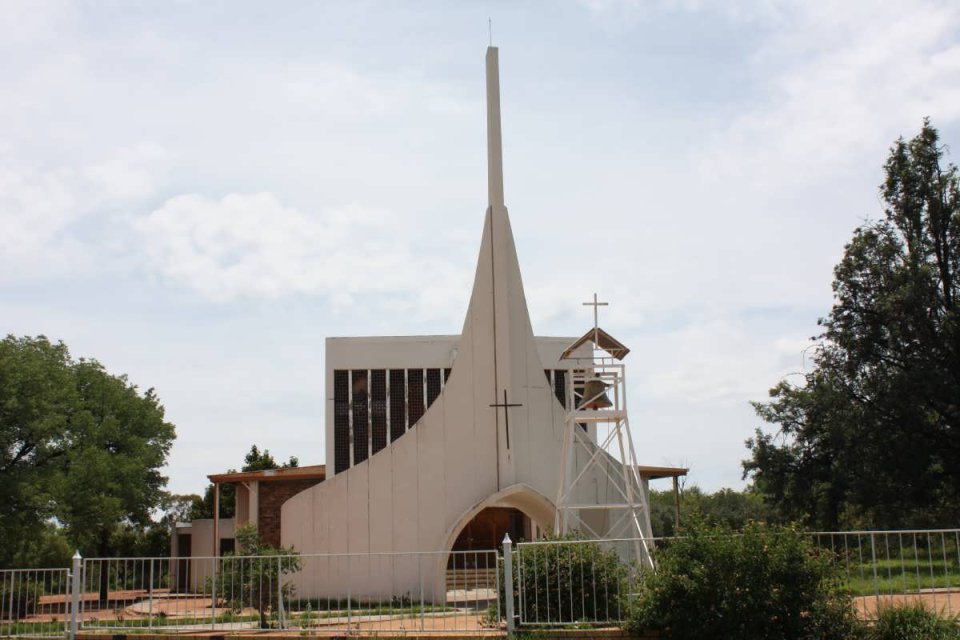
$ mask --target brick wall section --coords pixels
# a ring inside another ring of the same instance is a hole
[[[303,480],[275,481],[260,481],[259,486],[259,493],[258,504],[259,512],[257,525],[260,536],[263,543],[270,546],[279,547],[281,540],[281,508],[284,502],[296,494],[317,484],[323,480],[315,479],[305,479]]]

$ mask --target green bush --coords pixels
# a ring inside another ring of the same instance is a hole
[[[868,635],[869,640],[960,640],[960,629],[957,625],[957,620],[944,618],[921,603],[909,604],[881,607],[878,612],[878,618]]]
[[[656,552],[657,571],[646,575],[631,606],[628,628],[635,631],[655,629],[671,640],[718,638],[761,640],[841,640],[860,637],[860,626],[856,619],[850,596],[841,589],[838,577],[828,557],[815,549],[798,529],[750,523],[740,535],[724,528],[695,522],[684,527],[682,537],[671,540]]]
[[[261,630],[270,628],[267,613],[278,614],[282,599],[289,602],[295,594],[294,584],[282,582],[285,575],[298,572],[302,566],[301,558],[290,548],[275,548],[263,544],[254,525],[250,524],[239,527],[236,531],[237,551],[223,555],[218,571],[216,586],[217,599],[222,601],[231,612],[238,613],[249,607],[257,610]],[[208,584],[208,593],[212,585]]]
[[[514,557],[513,571],[516,597],[515,612],[519,615],[521,599],[526,623],[585,623],[615,620],[621,615],[623,599],[627,591],[626,587],[628,570],[614,551],[603,549],[598,543],[583,541],[576,534],[547,539],[553,544],[525,545]],[[503,572],[500,571],[500,611],[505,612],[503,600]]]

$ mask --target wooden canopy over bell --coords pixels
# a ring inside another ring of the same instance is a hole
[[[588,342],[594,343],[596,347],[605,351],[618,360],[622,360],[631,350],[600,328],[595,328],[590,330],[566,349],[561,356],[561,360],[570,358],[577,349]]]

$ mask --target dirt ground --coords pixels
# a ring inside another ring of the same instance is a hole
[[[878,598],[874,596],[866,596],[855,598],[855,604],[860,618],[875,618],[878,605],[881,607],[909,603],[921,602],[930,609],[950,615],[960,614],[960,591],[936,590],[928,590],[921,593],[913,594],[882,595]]]
[[[90,606],[97,600],[95,594],[84,594],[85,607],[83,619],[94,627],[99,625],[108,626],[111,621],[142,619],[163,614],[172,626],[178,619],[191,618],[205,619],[211,616],[209,599],[155,591],[151,602],[144,591],[111,592],[105,609],[96,609]],[[433,612],[420,616],[344,616],[328,618],[315,618],[310,627],[301,632],[308,635],[325,635],[346,630],[348,626],[353,629],[373,632],[386,631],[421,631],[439,632],[470,631],[480,633],[498,633],[499,629],[491,628],[485,624],[482,614],[469,609],[447,612]],[[859,616],[866,619],[875,618],[878,607],[908,603],[921,602],[933,610],[950,615],[960,615],[960,590],[929,590],[922,593],[856,597],[854,603]],[[67,605],[63,596],[42,596],[41,611],[27,620],[33,622],[64,621]],[[248,621],[217,626],[240,629],[256,626]],[[227,609],[217,607],[216,615],[226,614]],[[240,612],[251,616],[255,610]]]

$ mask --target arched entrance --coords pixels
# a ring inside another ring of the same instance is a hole
[[[527,485],[517,484],[490,496],[464,513],[458,524],[448,531],[446,547],[450,550],[445,564],[440,565],[445,571],[443,576],[439,576],[445,586],[446,601],[483,609],[496,596],[497,557],[505,535],[509,534],[512,541],[535,540],[551,530],[555,512],[552,502]]]
[[[490,564],[481,558],[482,553],[497,550],[508,533],[512,541],[529,540],[533,535],[531,519],[517,508],[507,507],[486,507],[474,516],[463,528],[453,544],[447,569],[460,568],[473,568]]]

